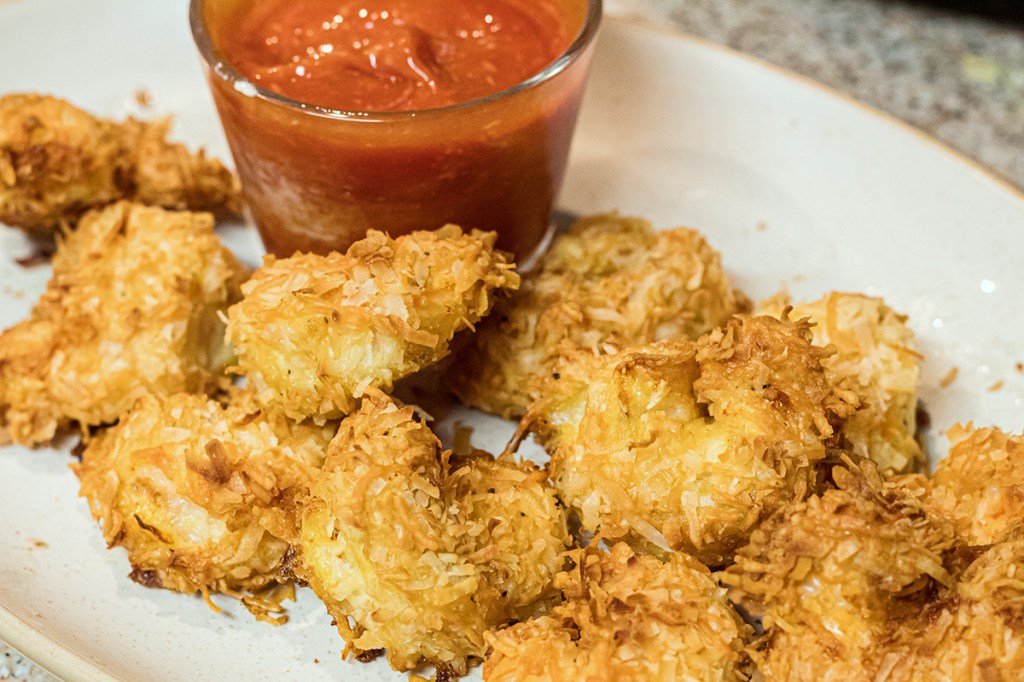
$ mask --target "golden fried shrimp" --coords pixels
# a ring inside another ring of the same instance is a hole
[[[596,355],[584,350],[569,354],[542,386],[544,397],[533,405],[520,428],[535,431],[552,456],[550,470],[561,499],[578,513],[583,528],[611,539],[623,539],[647,550],[683,550],[709,565],[722,565],[760,520],[789,500],[801,499],[815,489],[818,475],[815,463],[823,460],[834,428],[850,408],[834,390],[821,364],[827,352],[811,345],[808,324],[779,321],[769,317],[739,316],[696,342],[678,340],[633,347],[614,354]]]
[[[496,307],[462,355],[456,369],[454,390],[465,403],[507,418],[522,417],[531,401],[540,395],[534,380],[551,373],[561,354],[570,348],[600,349],[605,343],[640,344],[671,338],[696,338],[723,323],[731,315],[749,308],[748,300],[732,287],[721,266],[720,257],[696,231],[683,228],[656,232],[647,221],[609,214],[580,219],[569,233],[557,238],[534,272],[525,275],[520,292]]]
[[[482,635],[487,629],[534,614],[534,603],[548,595],[568,539],[565,516],[542,472],[533,466],[479,452],[463,458],[451,455],[409,407],[401,407],[374,390],[363,398],[360,409],[343,420],[303,511],[299,573],[325,603],[347,644],[346,653],[386,649],[389,662],[397,670],[410,670],[423,661],[462,675],[470,658],[483,658],[486,646]]]
[[[837,488],[788,505],[769,518],[753,533],[750,543],[737,552],[736,562],[720,575],[734,601],[755,615],[762,616],[765,633],[752,649],[752,655],[765,681],[811,682],[837,682],[918,679],[887,676],[894,654],[908,649],[919,637],[916,627],[937,592],[952,587],[954,581],[944,565],[944,553],[953,546],[951,528],[929,517],[920,499],[896,485],[884,482],[872,462],[863,462],[861,469],[838,467],[832,471]]]
[[[954,680],[981,680],[996,682],[1017,682],[1024,670],[1024,541],[1016,540],[995,545],[973,562],[963,573],[954,595],[940,608],[934,608],[924,613],[923,624],[915,628],[921,633],[908,653],[895,652],[889,656],[893,671],[888,680],[913,682],[948,682]]]
[[[228,335],[239,355],[239,364],[263,404],[278,406],[297,419],[309,416],[333,418],[349,413],[368,387],[391,388],[393,382],[446,356],[454,333],[470,327],[490,311],[496,290],[517,288],[520,280],[503,252],[494,250],[495,233],[465,232],[451,224],[435,232],[418,232],[392,239],[382,232],[371,231],[345,253],[325,256],[299,254],[281,261],[269,256],[243,289],[246,298],[229,310]]]
[[[966,427],[958,425],[950,429],[947,435],[952,444],[948,457],[940,461],[932,478],[929,501],[953,519],[959,540],[964,544],[973,546],[988,545],[1006,540],[1024,524],[1024,436],[1009,436],[994,428],[975,428],[970,423]]]
[[[617,682],[678,681],[725,682],[747,680],[748,661],[743,649],[753,630],[743,622],[705,566],[689,555],[676,553],[665,563],[655,557],[635,555],[628,545],[619,542],[608,552],[593,546],[568,552],[572,566],[556,576],[555,583],[564,600],[547,615],[486,634],[492,651],[484,665],[483,678],[488,682]]]
[[[169,211],[122,202],[84,216],[78,228],[60,242],[54,259],[52,280],[28,319],[0,334],[0,425],[6,424],[11,440],[28,445],[50,441],[59,428],[72,421],[88,426],[112,423],[146,393],[202,392],[219,386],[224,380],[218,373],[230,358],[223,345],[223,324],[217,316],[238,298],[243,269],[215,235],[211,215]]]
[[[842,432],[854,453],[877,462],[885,472],[906,473],[925,469],[926,458],[916,439],[917,388],[921,355],[914,350],[914,334],[906,325],[906,317],[896,313],[880,299],[859,294],[833,292],[816,301],[795,306],[788,314],[791,319],[808,318],[812,324],[813,342],[821,346],[834,345],[837,352],[822,363],[859,397],[860,408],[846,420]],[[785,309],[786,301],[777,297],[762,304],[763,313],[779,317]]]
[[[128,118],[123,124],[97,118],[60,99],[34,94],[14,94],[0,97],[0,222],[36,232],[48,232],[63,224],[72,225],[85,211],[122,199],[179,210],[234,212],[240,210],[240,186],[235,176],[218,161],[166,141],[170,120],[147,123]]]
[[[781,510],[754,533],[750,544],[738,552],[736,563],[720,576],[732,588],[730,596],[753,613],[764,616],[765,636],[753,646],[752,655],[764,679],[796,682],[867,681],[910,682],[948,682],[952,680],[1017,680],[1024,665],[1024,547],[1017,530],[1009,540],[987,549],[958,576],[947,570],[957,562],[950,555],[957,550],[953,525],[920,499],[919,491],[903,488],[920,477],[902,477],[883,483],[874,466],[865,461],[859,470],[836,469],[833,475],[839,488]]]
[[[131,578],[144,585],[189,593],[221,592],[242,599],[254,612],[279,610],[250,596],[289,579],[282,573],[289,545],[297,540],[299,524],[297,503],[306,495],[334,432],[330,425],[296,424],[279,413],[258,409],[241,401],[224,406],[204,396],[179,394],[166,398],[144,396],[118,425],[101,433],[86,447],[81,464],[73,466],[80,480],[80,494],[87,499],[92,515],[99,521],[108,546],[125,547],[132,569]]]

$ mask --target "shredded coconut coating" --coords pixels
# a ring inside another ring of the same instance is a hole
[[[491,652],[484,665],[483,676],[487,682],[680,682],[684,681],[723,682],[746,680],[749,665],[744,648],[753,631],[738,615],[706,567],[687,554],[673,554],[666,563],[654,557],[635,555],[628,545],[619,542],[608,552],[594,546],[569,552],[571,565],[554,580],[564,599],[550,614],[487,634]]]
[[[290,543],[298,540],[298,503],[307,493],[335,430],[329,425],[300,424],[237,399],[226,407],[204,396],[179,394],[167,398],[143,397],[118,425],[101,433],[86,447],[81,464],[72,466],[80,480],[80,490],[110,547],[125,547],[133,570],[130,578],[144,585],[189,593],[221,592],[241,599],[258,616],[281,610],[261,600],[258,594],[290,578],[283,570]]]
[[[345,254],[333,253],[327,256],[300,254],[281,260],[268,256],[263,265],[243,287],[245,298],[229,311],[228,337],[238,352],[240,369],[256,389],[262,404],[278,406],[297,419],[309,416],[336,418],[353,411],[357,399],[370,387],[389,390],[395,381],[445,357],[455,333],[471,327],[491,310],[496,292],[518,288],[519,278],[505,253],[494,250],[495,234],[476,231],[466,234],[457,226],[449,225],[433,232],[422,231],[392,239],[382,232],[370,231]]]
[[[842,433],[853,452],[878,463],[888,473],[907,473],[924,470],[928,461],[916,438],[917,385],[919,380],[921,355],[915,350],[913,333],[906,324],[906,317],[895,312],[880,299],[852,293],[833,292],[816,301],[794,306],[788,316],[793,319],[808,318],[812,324],[813,343],[821,346],[834,345],[836,353],[822,362],[845,386],[856,393],[860,404],[858,410],[846,420]],[[786,300],[777,298],[762,304],[763,312],[780,318],[786,308]]]
[[[932,478],[929,501],[953,519],[960,541],[967,545],[989,545],[1007,540],[1019,528],[1024,527],[1024,436],[1010,436],[995,428],[974,428],[972,424],[952,427],[947,434],[952,446],[948,456],[939,462]]]
[[[836,468],[832,474],[838,488],[782,509],[753,534],[750,544],[738,551],[735,564],[719,576],[732,588],[729,596],[753,614],[762,616],[765,633],[750,650],[764,681],[815,682],[884,681],[889,682],[948,682],[954,680],[1017,680],[1024,665],[1024,544],[1018,541],[994,546],[960,571],[958,556],[977,551],[957,545],[951,523],[920,500],[919,490],[904,486],[921,480],[916,475],[883,482],[875,465],[865,461],[857,468],[847,459],[848,468]]]
[[[202,150],[193,154],[181,145],[166,142],[170,119],[148,123],[129,118],[123,123],[99,119],[65,101],[36,94],[13,94],[0,97],[0,222],[35,232],[50,232],[61,225],[72,225],[84,212],[124,198],[169,209],[223,212],[240,211],[240,186],[236,177],[216,159],[207,158]]]
[[[839,488],[788,506],[767,520],[736,555],[736,563],[722,574],[722,581],[733,587],[730,596],[751,613],[762,616],[765,634],[752,654],[766,680],[833,682],[876,679],[888,649],[882,642],[907,634],[900,621],[920,613],[937,587],[953,584],[942,556],[952,545],[951,538],[926,515],[920,500],[896,487],[886,486],[874,468],[868,466],[862,471],[837,468],[833,474]]]
[[[122,202],[84,216],[79,226],[58,244],[51,281],[29,318],[0,334],[0,422],[14,442],[30,445],[51,441],[58,429],[74,421],[85,427],[113,422],[141,396],[150,393],[202,392],[216,388],[225,380],[219,374],[229,358],[223,343],[223,324],[218,316],[238,297],[243,269],[216,237],[210,214],[165,211]]]
[[[985,552],[964,571],[954,593],[942,604],[926,611],[920,637],[908,654],[896,651],[886,663],[893,666],[892,680],[914,682],[948,682],[952,680],[979,680],[1001,682],[1014,682],[1021,679],[1024,668],[1024,540],[998,544]]]
[[[709,565],[723,565],[761,519],[790,500],[801,499],[817,488],[817,463],[823,462],[836,425],[851,408],[834,389],[821,364],[828,352],[811,344],[808,325],[765,317],[739,316],[696,342],[677,340],[627,348],[618,353],[597,355],[584,350],[569,354],[542,386],[544,397],[532,406],[520,429],[536,431],[551,456],[550,473],[562,500],[578,513],[582,527],[610,539],[623,539],[648,551],[687,551]]]
[[[607,214],[585,218],[576,223],[571,232],[557,238],[536,269],[524,276],[521,291],[498,305],[461,356],[454,370],[454,389],[464,403],[507,418],[522,417],[531,401],[541,394],[536,384],[538,378],[550,374],[562,354],[577,347],[597,351],[605,344],[640,344],[674,338],[694,339],[725,322],[730,315],[750,309],[747,299],[732,287],[721,266],[720,256],[697,231],[684,228],[656,232],[646,220]]]
[[[483,657],[486,647],[483,637],[485,630],[535,613],[535,603],[549,595],[552,579],[562,565],[561,555],[568,543],[565,514],[542,472],[532,465],[477,452],[459,458],[444,450],[430,429],[418,420],[411,407],[401,407],[376,390],[364,397],[360,409],[343,420],[303,511],[300,574],[326,604],[350,650],[359,654],[385,648],[389,662],[397,670],[411,670],[424,661],[450,673],[465,674],[470,660]]]

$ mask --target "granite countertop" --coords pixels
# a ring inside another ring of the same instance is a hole
[[[1019,186],[1024,188],[1024,28],[981,18],[953,14],[922,5],[883,0],[605,0],[608,13],[635,16],[664,27],[675,28],[742,51],[817,80],[898,117],[931,134]],[[0,642],[0,680],[49,682],[55,679]]]
[[[635,16],[734,48],[814,79],[906,121],[978,161],[1017,186],[1024,188],[1024,22],[1017,25],[939,10],[927,5],[889,0],[605,0],[609,12]]]

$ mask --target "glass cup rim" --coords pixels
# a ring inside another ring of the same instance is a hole
[[[400,111],[359,111],[336,109],[301,101],[279,94],[254,83],[246,77],[217,50],[205,24],[203,8],[208,0],[190,0],[189,19],[193,39],[203,60],[216,77],[229,84],[243,95],[250,96],[310,115],[333,119],[344,120],[378,121],[413,118],[419,116],[454,113],[504,99],[542,84],[560,73],[577,60],[593,41],[597,33],[602,15],[602,0],[587,0],[587,13],[582,26],[570,46],[538,73],[525,80],[492,94],[441,107]]]

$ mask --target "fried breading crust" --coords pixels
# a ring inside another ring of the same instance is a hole
[[[410,670],[423,661],[463,675],[471,658],[480,658],[485,654],[484,630],[534,614],[535,602],[548,594],[568,541],[565,516],[542,472],[532,465],[476,452],[462,459],[451,455],[409,407],[401,407],[376,390],[364,397],[360,409],[343,420],[303,512],[299,571],[326,605],[352,652],[386,649],[389,662],[397,670]]]
[[[563,602],[545,616],[487,634],[487,640],[492,650],[484,665],[483,676],[487,682],[617,682],[672,682],[685,680],[724,682],[747,679],[748,662],[743,648],[753,633],[736,612],[705,566],[686,554],[673,554],[665,564],[655,557],[635,555],[627,545],[619,542],[608,552],[594,546],[569,552],[571,566],[556,576],[555,585],[563,594]]]
[[[966,545],[989,545],[1009,539],[1024,523],[1024,436],[1010,436],[995,428],[974,428],[971,423],[966,426],[956,425],[946,433],[952,445],[948,456],[939,462],[931,480],[930,502],[953,519],[959,540]]]
[[[858,410],[846,420],[842,432],[853,452],[876,462],[888,473],[908,473],[923,470],[928,462],[916,438],[916,413],[920,355],[914,348],[914,335],[906,324],[906,317],[895,312],[881,299],[852,293],[831,292],[819,300],[794,306],[788,313],[791,319],[808,318],[812,324],[813,342],[821,346],[833,345],[837,352],[822,362],[847,387],[857,394],[860,404]],[[761,313],[781,317],[789,303],[783,296],[761,303]]]
[[[336,418],[353,411],[356,399],[370,386],[390,390],[393,382],[446,356],[454,333],[470,327],[490,311],[496,291],[519,287],[519,278],[505,253],[494,250],[495,234],[476,231],[466,234],[458,226],[450,225],[433,232],[422,231],[392,239],[382,232],[369,231],[366,237],[352,245],[346,254],[315,255],[302,253],[280,261],[270,256],[243,289],[245,299],[229,311],[228,337],[238,351],[240,368],[257,390],[258,399],[268,405],[278,406],[297,419],[309,416]]]
[[[720,575],[724,583],[731,586],[730,597],[753,614],[762,616],[765,634],[751,654],[766,680],[833,682],[877,679],[888,654],[908,644],[915,635],[904,621],[916,617],[932,599],[936,589],[953,585],[942,555],[954,545],[947,529],[928,517],[920,500],[898,487],[885,484],[870,462],[861,469],[836,468],[832,473],[838,488],[786,506],[753,532],[750,543],[738,551],[735,563]]]
[[[166,398],[146,396],[116,425],[97,436],[85,449],[81,464],[72,466],[80,480],[80,494],[87,499],[93,516],[99,521],[109,547],[125,547],[133,569],[131,577],[142,584],[187,593],[221,592],[260,605],[251,595],[288,579],[282,572],[289,545],[297,540],[299,525],[297,504],[308,492],[337,424],[321,426],[295,423],[279,413],[260,410],[243,400],[224,406],[203,396],[179,394]]]
[[[122,202],[84,216],[78,228],[57,245],[52,278],[29,318],[0,334],[0,425],[5,423],[12,441],[28,445],[51,441],[58,428],[72,421],[88,427],[113,422],[146,392],[167,395],[181,391],[200,392],[215,388],[225,380],[218,373],[229,358],[223,343],[223,325],[218,315],[240,296],[239,285],[245,271],[214,234],[211,215],[168,211]]]
[[[533,272],[525,274],[521,291],[498,305],[494,314],[485,322],[454,368],[455,391],[466,404],[509,418],[523,416],[530,402],[541,394],[533,380],[550,373],[563,351],[577,347],[595,350],[607,342],[620,345],[645,343],[672,338],[694,339],[723,323],[729,315],[749,309],[748,299],[732,287],[721,266],[720,257],[696,231],[684,228],[656,232],[647,221],[607,213],[578,220],[570,233],[558,237]]]
[[[49,232],[61,225],[72,225],[85,211],[125,198],[170,209],[227,212],[240,211],[240,184],[233,174],[215,159],[207,158],[202,150],[192,154],[184,146],[166,142],[170,119],[148,123],[129,118],[121,124],[95,117],[60,99],[35,94],[13,94],[0,97],[0,222],[36,232]]]
[[[894,654],[891,658],[894,671],[890,679],[911,682],[948,682],[962,680],[983,680],[987,682],[1017,682],[1024,671],[1024,542],[1017,540],[996,545],[984,553],[965,570],[954,593],[941,608],[936,608],[925,614],[925,623],[920,629],[921,637],[911,649],[911,655]]]
[[[808,324],[779,321],[769,317],[740,316],[696,342],[680,340],[628,348],[618,353],[597,355],[582,350],[568,355],[543,386],[543,398],[535,403],[521,425],[521,431],[535,431],[552,456],[550,470],[560,497],[578,513],[583,529],[614,539],[624,539],[647,550],[683,550],[709,565],[722,565],[760,520],[789,500],[801,499],[816,489],[818,473],[814,463],[822,461],[835,428],[851,408],[835,390],[821,364],[828,352],[811,345]]]
[[[981,554],[962,571],[954,592],[922,615],[921,637],[908,656],[903,651],[889,656],[896,661],[893,679],[917,682],[947,682],[951,680],[980,680],[1004,682],[1018,681],[1024,668],[1024,459],[1024,437],[1008,435],[995,428],[978,428],[956,425],[946,433],[953,445],[947,458],[941,460],[932,479],[914,494],[925,501],[930,514],[950,521],[961,555]],[[962,561],[959,557],[949,563],[956,569]],[[896,481],[903,486],[910,477],[900,477]]]
[[[752,648],[752,655],[764,680],[795,682],[951,682],[957,680],[1017,680],[1024,667],[1024,544],[1016,539],[987,549],[961,573],[955,555],[970,550],[956,544],[953,524],[921,499],[918,475],[883,481],[874,463],[863,461],[858,467],[849,462],[832,473],[838,488],[782,509],[755,532],[749,545],[737,552],[736,563],[719,576],[731,587],[730,596],[753,614],[762,615],[765,634]]]

